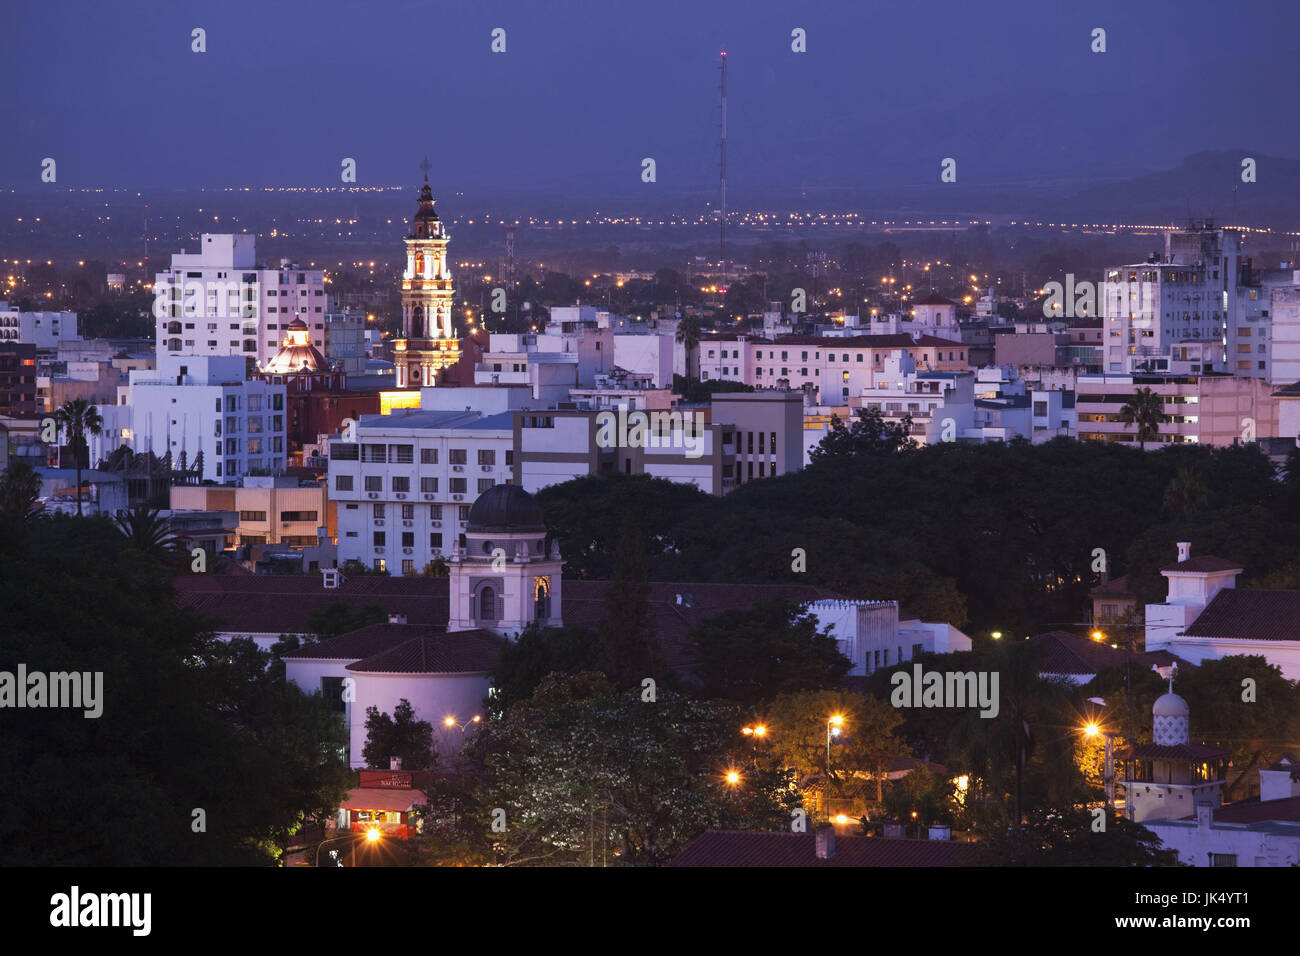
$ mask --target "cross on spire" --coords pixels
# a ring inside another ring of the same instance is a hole
[[[426,155],[423,161],[420,165],[420,167],[424,172],[425,176],[424,177],[427,183],[428,177],[428,172],[431,167],[431,165]]]

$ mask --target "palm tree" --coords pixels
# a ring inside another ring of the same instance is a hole
[[[697,352],[700,340],[700,328],[697,318],[690,316],[681,318],[677,326],[675,337],[676,342],[684,346],[686,353],[686,378],[691,379],[698,377],[692,371],[692,356]]]
[[[1163,503],[1164,510],[1173,517],[1186,519],[1204,507],[1208,500],[1208,492],[1205,482],[1197,471],[1190,467],[1180,467],[1164,492]]]
[[[74,457],[76,465],[77,495],[77,515],[82,516],[82,490],[81,479],[82,469],[87,466],[88,452],[87,434],[99,435],[102,431],[103,419],[96,407],[83,398],[77,398],[65,402],[55,413],[54,418],[60,428],[68,435],[67,446]]]
[[[117,512],[115,522],[119,529],[137,550],[161,558],[168,557],[177,550],[178,542],[169,529],[166,520],[160,517],[159,509],[139,506],[129,511],[121,510]]]
[[[1136,425],[1138,443],[1154,442],[1158,436],[1158,426],[1168,418],[1164,412],[1164,398],[1155,393],[1147,386],[1136,391],[1130,400],[1121,409],[1119,415],[1121,421],[1127,425]]]
[[[42,486],[42,480],[29,463],[18,458],[14,458],[3,472],[0,472],[0,515],[19,521],[24,521],[36,515],[39,511],[35,506],[39,498]]]

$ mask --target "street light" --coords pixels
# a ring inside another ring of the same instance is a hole
[[[752,727],[748,726],[742,728],[742,734],[749,736],[763,737],[766,735],[767,729],[765,725],[759,724]]]
[[[453,715],[449,715],[444,718],[443,725],[449,728],[455,727],[460,729],[463,734],[468,726],[481,722],[481,715],[475,715],[471,720],[459,724]]]
[[[827,721],[826,747],[827,761],[827,772],[829,772],[831,757],[831,738],[840,734],[842,725],[844,719],[842,715],[837,714],[829,717]]]

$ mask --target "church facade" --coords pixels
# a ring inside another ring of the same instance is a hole
[[[396,388],[417,388],[434,385],[439,371],[456,363],[460,356],[460,344],[453,331],[452,310],[454,291],[447,255],[449,239],[445,226],[434,208],[435,203],[427,177],[428,164],[425,160],[426,177],[420,192],[411,232],[406,241],[406,264],[401,283],[402,307],[402,336],[395,341],[393,358],[396,368]]]

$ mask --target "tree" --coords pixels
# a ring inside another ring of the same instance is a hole
[[[1136,427],[1136,436],[1139,443],[1155,441],[1158,436],[1159,425],[1168,419],[1164,412],[1164,398],[1156,393],[1149,386],[1137,390],[1127,403],[1120,409],[1119,418],[1124,424]]]
[[[776,601],[747,610],[724,612],[689,630],[686,640],[698,651],[699,659],[695,669],[702,682],[701,694],[710,698],[723,698],[751,706],[783,694],[806,690],[828,690],[834,688],[853,665],[840,653],[834,636],[818,629],[815,616],[800,613],[800,606],[784,601]]]
[[[732,752],[743,717],[737,707],[696,700],[662,688],[653,703],[644,702],[639,689],[616,691],[601,674],[585,673],[548,676],[529,699],[515,703],[501,720],[486,722],[467,745],[467,752],[485,768],[477,805],[505,810],[506,832],[491,835],[497,860],[506,865],[541,863],[548,865],[655,865],[665,863],[705,829],[785,829],[799,800],[790,775],[772,767],[737,765]],[[739,774],[734,785],[725,781],[728,769]],[[478,817],[484,830],[488,814]]]
[[[810,453],[810,460],[814,464],[825,459],[887,454],[914,449],[917,443],[911,436],[911,417],[906,415],[897,423],[886,422],[878,408],[861,409],[852,425],[847,427],[837,416],[832,416],[830,429],[822,440]]]
[[[600,628],[601,645],[600,668],[619,688],[639,685],[644,678],[658,676],[661,680],[665,677],[657,645],[657,637],[651,628],[648,598],[649,594],[642,541],[644,536],[636,519],[630,513],[624,520],[614,560],[614,575],[606,590],[606,613]]]
[[[115,519],[116,525],[133,547],[156,558],[168,558],[175,557],[179,547],[179,542],[169,529],[167,521],[161,518],[159,510],[140,506],[129,511],[119,510]]]
[[[698,356],[698,347],[700,342],[701,332],[698,320],[692,316],[685,316],[679,320],[675,335],[675,341],[684,347],[686,358],[686,378],[698,378],[698,371],[695,367],[695,360]]]
[[[350,632],[372,624],[387,622],[387,615],[383,608],[374,602],[368,602],[359,606],[354,614],[347,601],[337,600],[332,602],[324,608],[308,615],[307,624],[310,631],[318,640]]]
[[[832,789],[842,790],[850,778],[872,776],[877,781],[877,800],[883,797],[883,782],[890,760],[906,750],[894,732],[903,719],[894,707],[878,698],[837,690],[816,690],[780,695],[769,706],[768,732],[773,754],[783,765],[796,771],[800,777],[823,775]],[[833,734],[827,748],[828,722],[835,717],[842,718],[838,724],[829,724]]]
[[[0,779],[25,781],[9,789],[0,822],[0,866],[274,865],[303,822],[336,810],[348,788],[348,770],[341,757],[345,731],[320,695],[307,695],[268,668],[269,658],[250,641],[221,641],[206,621],[174,604],[170,568],[131,546],[107,518],[95,516],[80,520],[59,516],[36,532],[12,523],[0,524],[0,607],[5,608],[0,670],[11,672],[22,661],[32,672],[93,674],[81,707],[6,709],[0,743]],[[81,613],[51,613],[51,609],[77,609]]]
[[[403,770],[416,771],[429,769],[434,765],[433,728],[429,722],[415,719],[414,709],[409,700],[401,698],[391,717],[374,706],[367,708],[366,717],[367,739],[363,749],[363,758],[369,768],[388,769],[391,757],[399,757]]]
[[[67,400],[55,413],[54,417],[58,427],[67,434],[67,446],[75,461],[77,488],[77,513],[79,518],[82,514],[82,488],[81,479],[82,469],[88,465],[89,450],[86,434],[101,435],[104,420],[96,407],[83,398]]]
[[[1207,486],[1197,471],[1190,467],[1180,467],[1175,476],[1165,490],[1163,502],[1164,511],[1172,518],[1186,520],[1205,507],[1209,497]]]
[[[601,639],[595,632],[585,627],[541,628],[533,621],[522,631],[516,640],[506,644],[492,673],[493,694],[484,705],[492,716],[501,716],[513,704],[531,697],[543,680],[553,674],[572,675],[591,668],[591,662],[601,659]]]
[[[0,475],[0,514],[11,520],[22,522],[27,520],[39,513],[37,506],[42,487],[42,480],[29,463],[14,456],[8,466]]]
[[[1147,828],[1128,820],[1113,810],[1106,810],[1105,829],[1099,832],[1093,828],[1096,818],[1093,810],[1083,806],[1067,806],[1060,808],[1038,808],[1028,811],[1024,824],[1016,827],[989,827],[982,834],[980,855],[985,865],[1000,866],[1064,867],[1092,866],[1125,867],[1178,866],[1176,851],[1161,849],[1161,839]]]

